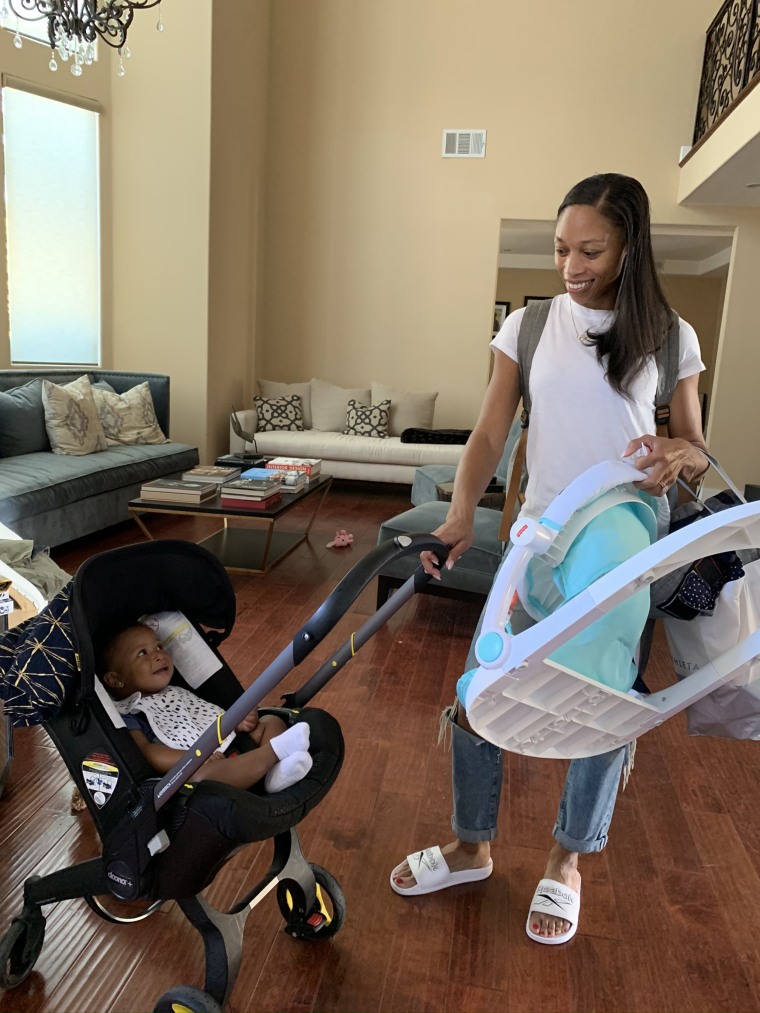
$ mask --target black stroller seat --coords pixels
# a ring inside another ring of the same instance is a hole
[[[43,723],[86,801],[104,848],[100,857],[24,882],[24,907],[0,943],[0,987],[13,988],[28,975],[41,951],[45,925],[41,905],[82,896],[101,917],[117,921],[98,898],[112,895],[123,901],[141,900],[151,905],[141,918],[173,899],[203,938],[206,958],[205,992],[185,985],[172,989],[157,1001],[157,1012],[182,1007],[200,1013],[220,1009],[229,997],[241,963],[244,920],[262,897],[274,888],[288,934],[305,939],[325,938],[340,930],[346,906],[339,884],[326,870],[305,861],[295,826],[324,798],[340,771],[345,751],[339,723],[326,712],[306,705],[314,694],[427,579],[421,571],[322,665],[300,690],[285,697],[286,708],[260,708],[261,713],[276,713],[288,723],[307,721],[313,767],[303,779],[283,791],[267,795],[259,785],[247,791],[209,780],[191,783],[189,779],[227,734],[322,640],[373,576],[392,558],[431,547],[442,559],[447,551],[430,535],[402,536],[377,548],[355,566],[274,662],[244,691],[218,649],[235,624],[235,597],[228,575],[216,558],[199,546],[180,541],[157,541],[104,552],[83,563],[72,582],[41,614],[0,639],[0,693],[17,724]],[[143,756],[95,673],[96,644],[144,615],[179,612],[213,654],[212,673],[199,683],[196,673],[182,672],[176,656],[173,682],[226,709],[166,775],[159,777]],[[200,894],[241,846],[272,838],[272,864],[262,880],[228,912],[218,911]],[[56,694],[46,692],[51,681],[57,684]]]

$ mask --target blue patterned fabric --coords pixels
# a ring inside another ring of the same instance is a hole
[[[3,702],[5,712],[15,726],[27,726],[42,723],[53,718],[61,708],[68,693],[74,688],[78,674],[78,662],[69,612],[69,597],[71,586],[69,582],[39,614],[0,635],[0,698]]]

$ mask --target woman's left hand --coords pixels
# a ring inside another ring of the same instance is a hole
[[[679,475],[692,461],[695,449],[694,445],[681,438],[667,438],[646,434],[629,442],[623,454],[624,459],[631,458],[630,463],[639,470],[646,473],[640,482],[635,483],[637,487],[652,495],[663,496],[674,485]],[[641,448],[645,449],[646,453],[641,453]]]

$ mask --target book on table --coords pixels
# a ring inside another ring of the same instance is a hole
[[[216,466],[234,466],[239,467],[243,470],[253,467],[264,467],[265,463],[265,458],[259,455],[227,454],[217,458],[214,462]]]
[[[258,499],[250,497],[238,497],[222,494],[220,497],[220,504],[222,507],[255,511],[256,510],[266,510],[272,508],[282,501],[282,493],[278,491],[272,495],[268,496],[263,499]]]
[[[282,491],[291,494],[302,491],[306,487],[308,480],[304,472],[292,471],[294,472],[281,472],[281,485]]]
[[[214,482],[220,485],[225,482],[229,481],[236,478],[241,474],[241,467],[205,466],[198,465],[187,471],[182,474],[182,480],[187,481],[194,481],[207,483]]]
[[[231,495],[239,498],[250,497],[259,499],[280,492],[281,486],[279,478],[273,481],[265,482],[255,479],[246,479],[241,477],[225,484],[221,487],[221,495]]]
[[[276,457],[267,461],[265,468],[273,470],[279,470],[287,472],[303,472],[306,476],[308,480],[317,477],[321,471],[321,459],[308,458]]]
[[[243,470],[241,473],[240,478],[245,480],[271,483],[279,481],[279,475],[276,470],[265,467],[256,467]]]
[[[158,479],[141,485],[140,498],[152,501],[163,501],[179,503],[198,503],[215,495],[219,490],[219,485],[215,482],[193,482],[181,479]]]

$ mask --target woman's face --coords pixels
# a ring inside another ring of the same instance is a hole
[[[572,300],[580,305],[593,309],[613,309],[625,254],[624,238],[621,230],[615,226],[595,208],[584,205],[571,205],[564,210],[557,220],[555,239],[555,265]]]

